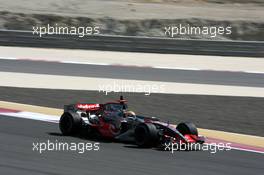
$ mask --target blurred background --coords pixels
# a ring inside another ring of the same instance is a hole
[[[32,30],[32,26],[49,24],[53,25],[57,24],[61,26],[99,26],[101,34],[108,35],[143,36],[154,37],[167,37],[164,33],[164,26],[176,26],[180,24],[194,26],[232,26],[232,34],[228,35],[218,35],[213,38],[206,35],[179,35],[175,38],[194,39],[231,40],[239,40],[260,41],[264,41],[264,1],[262,0],[168,0],[76,0],[20,0],[12,1],[0,0],[0,28],[11,30]]]

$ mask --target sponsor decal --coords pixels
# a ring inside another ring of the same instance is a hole
[[[96,109],[100,107],[100,105],[98,104],[77,104],[77,108],[82,109]]]

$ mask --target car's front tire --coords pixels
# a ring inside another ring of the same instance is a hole
[[[182,123],[178,124],[176,128],[182,135],[189,134],[198,136],[198,132],[197,128],[194,124],[189,122],[184,122],[186,123]]]

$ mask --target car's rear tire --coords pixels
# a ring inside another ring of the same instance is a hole
[[[158,133],[158,131],[155,125],[151,123],[142,123],[138,125],[137,125],[135,129],[135,140],[136,144],[140,147],[150,147],[155,146],[158,142],[159,138]]]
[[[61,116],[59,123],[59,127],[63,135],[73,135],[77,133],[77,132],[81,127],[82,119],[78,115],[73,113],[73,114],[66,112]]]
[[[176,128],[182,135],[189,134],[195,135],[198,136],[198,131],[196,126],[192,123],[188,122],[186,122],[178,124]]]

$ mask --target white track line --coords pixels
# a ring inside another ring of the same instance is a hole
[[[58,49],[51,49],[22,47],[14,47],[0,46],[0,59],[19,60],[45,61],[75,64],[104,65],[108,66],[108,65],[132,67],[140,67],[144,68],[147,67],[161,69],[193,70],[222,71],[238,72],[253,73],[264,74],[264,58],[242,57],[232,57],[200,55],[169,54],[146,53],[126,52],[106,51],[84,50]]]
[[[255,153],[264,154],[264,152],[263,151],[259,151],[255,150],[247,149],[242,148],[234,147],[231,146],[231,149],[242,151],[251,152]]]
[[[2,115],[14,117],[28,119],[43,121],[55,123],[59,123],[58,122],[60,118],[59,116],[49,115],[37,113],[21,111],[22,112],[5,112],[1,113],[0,111],[0,115]]]
[[[97,91],[103,94],[107,95],[106,91],[120,92],[120,88],[123,87],[123,92],[139,92],[143,93],[148,94],[148,92],[152,93],[175,94],[187,94],[210,95],[233,96],[256,97],[264,97],[264,88],[256,87],[231,86],[219,85],[200,84],[182,83],[165,82],[153,81],[131,80],[120,79],[102,78],[80,77],[70,76],[54,75],[38,74],[22,73],[4,72],[0,72],[1,81],[0,82],[0,86],[11,87],[34,88],[59,89],[82,90],[90,90]],[[127,87],[129,86],[129,89],[124,89],[124,86]]]
[[[178,67],[160,66],[142,66],[138,65],[120,64],[113,64],[97,62],[93,62],[69,61],[58,61],[39,59],[29,59],[10,57],[0,57],[0,59],[7,60],[26,60],[31,61],[50,62],[55,62],[67,64],[79,64],[90,65],[109,66],[115,66],[132,67],[145,68],[162,69],[178,70],[203,71],[213,71],[230,72],[239,73],[258,74],[264,74],[264,72],[260,71],[239,71],[223,70],[206,69],[202,69],[191,67]]]

